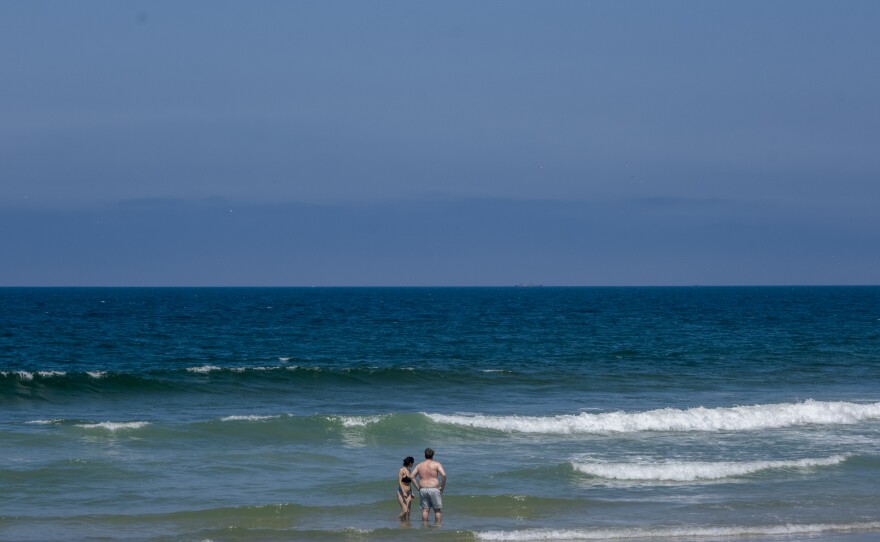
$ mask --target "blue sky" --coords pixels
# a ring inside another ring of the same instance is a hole
[[[880,4],[873,2],[85,2],[0,3],[0,285],[502,285],[530,282],[552,285],[880,284],[880,37]]]

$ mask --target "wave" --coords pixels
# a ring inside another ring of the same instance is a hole
[[[74,426],[87,429],[99,429],[114,432],[122,430],[134,430],[143,428],[151,424],[145,421],[125,422],[113,422],[107,421],[107,422],[76,424]]]
[[[195,373],[200,373],[205,374],[217,371],[221,371],[223,370],[220,366],[206,365],[204,366],[195,367],[191,367],[184,369],[188,372]]]
[[[390,414],[380,415],[347,416],[341,415],[324,415],[304,416],[300,417],[289,414],[279,414],[275,415],[233,415],[220,418],[220,421],[235,421],[248,422],[272,420],[283,418],[290,420],[309,420],[323,422],[331,426],[354,427],[365,427],[377,423],[394,415]]]
[[[151,392],[181,389],[181,384],[175,382],[173,377],[160,373],[143,375],[104,371],[67,372],[63,371],[0,371],[0,401],[13,398],[46,400],[58,396],[79,395],[128,394],[136,392]]]
[[[723,462],[677,462],[673,461],[660,463],[605,463],[572,461],[571,465],[577,472],[606,479],[636,481],[685,481],[717,480],[747,475],[771,469],[801,469],[837,465],[847,460],[848,455],[836,455],[826,458],[806,459],[781,461]]]
[[[244,438],[250,442],[325,443],[332,442],[359,446],[370,442],[391,445],[410,443],[414,436],[428,432],[451,441],[470,441],[480,437],[479,432],[466,428],[438,427],[420,413],[402,413],[355,415],[320,414],[302,415],[271,412],[240,412],[209,419],[185,419],[177,421],[144,419],[138,420],[65,419],[35,418],[21,423],[34,429],[22,434],[39,438],[75,438],[83,434],[96,435],[134,435],[160,442],[180,443],[184,442],[225,441],[239,442]]]
[[[531,376],[511,374],[487,373],[475,371],[417,369],[410,367],[329,367],[294,365],[244,366],[223,366],[207,364],[186,367],[129,372],[92,369],[84,371],[30,370],[0,370],[0,398],[25,398],[48,399],[56,395],[98,395],[120,393],[150,392],[213,393],[219,388],[234,387],[239,394],[250,391],[257,393],[275,389],[287,391],[292,387],[303,385],[330,385],[398,388],[402,386],[422,386],[428,376],[435,378],[440,376],[449,383],[471,384],[475,382],[494,383],[500,378],[533,380]]]
[[[338,420],[345,427],[364,427],[378,422],[386,418],[388,416],[378,415],[374,415],[370,416],[335,416],[328,418]]]
[[[56,418],[54,419],[36,419],[23,422],[26,425],[72,427],[89,430],[102,430],[114,432],[122,430],[134,430],[141,429],[154,425],[150,422],[146,421],[116,422],[112,421],[97,422],[88,420],[74,419]]]
[[[340,428],[363,428],[375,425],[386,420],[396,420],[395,426],[405,427],[413,423],[413,418],[423,418],[418,414],[399,414],[365,415],[335,415],[331,414],[321,415],[298,416],[291,414],[245,414],[224,416],[216,419],[188,423],[194,426],[212,425],[218,422],[259,422],[272,421],[276,423],[293,425],[304,424],[311,424],[325,429]],[[53,419],[36,419],[22,422],[27,425],[61,425],[85,428],[124,429],[138,429],[152,424],[147,421],[121,422],[97,422],[59,418]]]
[[[855,424],[862,421],[880,418],[880,402],[865,404],[846,402],[828,402],[808,400],[798,403],[768,404],[745,406],[710,408],[701,407],[686,409],[667,408],[642,412],[613,412],[596,414],[586,413],[575,415],[539,416],[501,416],[425,414],[432,420],[438,423],[509,432],[555,434],[589,434],[622,433],[650,431],[706,432],[723,431],[745,431],[780,428],[812,424]]]
[[[232,415],[221,418],[221,421],[262,421],[280,418],[280,415]]]
[[[590,530],[586,529],[557,530],[545,529],[530,529],[507,531],[486,531],[474,533],[477,539],[487,541],[551,541],[607,540],[661,538],[695,538],[803,535],[837,532],[880,531],[880,522],[865,522],[846,524],[793,524],[758,526],[692,527],[670,527]]]
[[[23,382],[31,382],[37,377],[48,379],[67,375],[67,372],[63,371],[50,370],[30,371],[19,370],[17,371],[0,371],[0,377],[4,377],[8,378],[12,377],[16,377]]]
[[[700,423],[690,417],[689,411],[670,409],[640,413],[616,413],[612,419],[606,414],[581,414],[577,416],[558,416],[523,418],[515,416],[452,415],[403,412],[352,414],[320,414],[302,415],[275,411],[247,412],[231,412],[213,419],[168,421],[152,425],[151,433],[172,431],[168,438],[180,438],[190,433],[198,438],[207,434],[236,436],[244,433],[253,436],[323,442],[328,439],[358,436],[386,443],[406,442],[415,435],[428,433],[458,442],[469,442],[495,437],[499,432],[515,434],[519,432],[553,434],[623,433],[629,431],[687,431],[742,430],[753,428],[783,427],[805,423],[855,423],[860,420],[873,419],[880,404],[826,403],[809,402],[790,405],[760,405],[752,407],[721,408],[711,412],[718,418],[739,408],[750,409],[754,416],[763,415],[757,422],[720,424],[711,420]],[[808,459],[791,462],[760,461],[741,463],[670,463],[657,465],[617,463],[599,463],[575,458],[565,466],[587,474],[614,479],[668,479],[672,480],[713,479],[742,475],[773,468],[806,468],[844,461],[847,456],[834,456],[826,459]],[[73,426],[86,429],[142,429],[149,421],[117,422],[113,421],[35,418],[24,423],[49,428],[56,426]],[[794,420],[781,412],[801,409],[809,412],[817,408],[837,414],[820,418],[804,414]],[[655,420],[654,425],[636,424],[631,420],[644,418]],[[771,417],[773,412],[780,413],[776,418]],[[688,426],[678,418],[686,418]]]

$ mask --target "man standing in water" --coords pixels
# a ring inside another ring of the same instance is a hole
[[[418,478],[418,485],[420,497],[422,517],[423,522],[428,522],[429,508],[434,510],[436,524],[441,523],[442,509],[442,496],[447,480],[447,476],[441,464],[433,460],[434,452],[431,448],[427,448],[424,453],[426,459],[413,469],[414,478]],[[437,479],[442,476],[442,482]]]

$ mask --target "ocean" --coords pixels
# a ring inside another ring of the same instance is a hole
[[[600,288],[0,288],[0,540],[395,541],[661,540],[840,541],[880,540],[880,287],[748,287]],[[420,458],[429,446],[449,474],[441,525],[422,524],[416,501],[410,523],[397,521],[396,474],[404,456]]]

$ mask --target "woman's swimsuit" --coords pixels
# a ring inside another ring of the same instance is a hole
[[[403,491],[398,484],[398,491],[404,498],[413,496],[413,492],[410,488],[405,494]],[[412,480],[408,475],[404,475],[401,479],[402,482],[408,484],[412,482]]]

